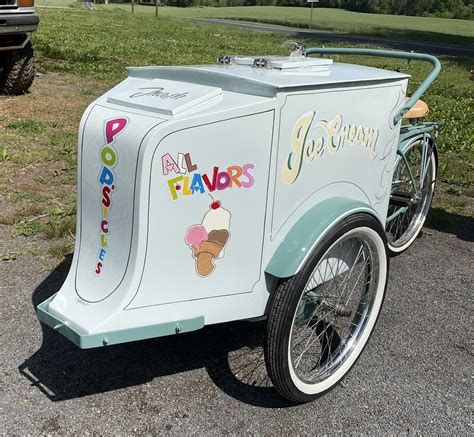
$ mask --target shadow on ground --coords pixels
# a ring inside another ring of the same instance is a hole
[[[61,401],[143,384],[156,378],[201,368],[205,368],[213,382],[227,394],[245,403],[269,408],[289,406],[276,392],[271,385],[265,370],[262,347],[264,332],[264,322],[235,322],[206,327],[202,330],[184,335],[167,337],[101,348],[82,350],[78,348],[58,333],[43,324],[43,342],[41,348],[23,363],[19,368],[20,373],[27,378],[40,390],[53,401]],[[32,301],[34,307],[55,293],[63,283],[71,265],[71,254],[34,290]]]
[[[449,233],[454,235],[458,238],[465,241],[472,242],[474,241],[474,218],[458,214],[448,212],[443,209],[431,207],[425,227],[445,233]]]

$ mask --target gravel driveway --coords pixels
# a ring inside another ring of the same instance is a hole
[[[0,261],[0,433],[30,434],[157,433],[282,433],[388,432],[462,434],[472,433],[473,361],[472,357],[473,219],[457,217],[456,235],[428,228],[410,251],[392,260],[388,292],[380,319],[370,342],[357,365],[341,385],[319,400],[302,406],[290,406],[275,393],[265,374],[261,349],[263,323],[241,322],[208,327],[195,333],[91,350],[81,350],[36,320],[34,306],[58,290],[71,264],[69,256],[53,271],[45,272],[49,262],[25,256],[12,261]],[[0,244],[5,253],[24,243],[21,238],[11,238],[4,226],[0,226]]]

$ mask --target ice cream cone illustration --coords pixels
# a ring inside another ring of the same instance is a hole
[[[199,275],[203,277],[210,275],[215,269],[214,260],[224,257],[224,249],[230,237],[230,220],[231,216],[230,212],[222,207],[220,201],[214,201],[204,216],[201,224],[192,226],[186,231],[185,241],[190,247],[196,262],[196,270]]]

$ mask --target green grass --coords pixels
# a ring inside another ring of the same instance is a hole
[[[30,237],[39,233],[41,229],[41,223],[40,223],[36,221],[33,221],[29,222],[22,222],[16,225],[14,234],[17,236],[21,236]]]
[[[125,67],[131,65],[168,65],[202,63],[214,63],[218,54],[240,52],[255,54],[266,52],[287,53],[287,49],[280,46],[283,38],[268,34],[255,34],[259,38],[249,38],[248,33],[239,29],[225,29],[211,25],[206,25],[170,18],[161,17],[157,20],[148,14],[137,14],[133,16],[117,8],[113,11],[103,11],[89,12],[74,8],[69,11],[55,10],[40,10],[41,27],[34,37],[34,47],[40,54],[40,65],[46,65],[51,69],[85,75],[111,81],[125,77]],[[48,63],[48,59],[54,59],[54,63]]]
[[[392,38],[446,42],[462,44],[474,44],[474,25],[472,21],[429,17],[396,16],[392,15],[359,13],[337,9],[323,8],[316,8],[313,14],[313,29],[363,35],[374,35]],[[266,6],[229,7],[216,8],[212,7],[176,8],[167,6],[159,9],[159,14],[164,17],[187,18],[222,18],[251,21],[305,28],[309,27],[309,20],[310,12],[309,8]],[[68,6],[79,7],[76,3],[66,0],[40,0],[38,4],[48,6]],[[129,14],[131,10],[130,4],[97,5],[100,10],[121,10]],[[155,7],[135,5],[136,15],[143,14],[154,15]]]
[[[35,135],[41,132],[42,125],[39,120],[30,119],[21,119],[13,121],[6,124],[6,129],[13,129],[17,131],[21,135],[26,136],[30,136]]]
[[[33,218],[43,213],[43,208],[39,205],[34,204],[30,204],[24,206],[20,209],[11,214],[0,213],[0,224],[10,225],[19,223],[27,220],[23,220]]]
[[[75,227],[76,223],[75,220],[75,216],[66,216],[62,217],[56,217],[49,220],[44,226],[42,230],[43,235],[48,239],[54,239],[66,237],[75,235]]]
[[[374,35],[407,39],[417,39],[465,44],[472,44],[474,40],[474,28],[473,23],[465,20],[458,20],[423,17],[415,17],[359,13],[337,9],[323,8],[316,8],[313,13],[313,29],[364,35]],[[293,7],[259,6],[251,7],[197,8],[162,8],[163,15],[187,17],[200,17],[223,18],[253,21],[296,27],[309,28],[310,8]]]
[[[57,243],[52,245],[48,250],[48,254],[55,258],[60,259],[64,258],[64,256],[70,253],[72,253],[73,249],[74,246],[72,242],[67,242],[69,243]]]

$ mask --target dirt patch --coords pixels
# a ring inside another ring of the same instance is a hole
[[[76,76],[51,72],[37,76],[29,93],[19,96],[1,97],[2,105],[0,116],[4,116],[11,120],[16,119],[36,118],[40,116],[43,121],[77,129],[77,124],[86,106],[110,87],[110,84],[99,83]]]

